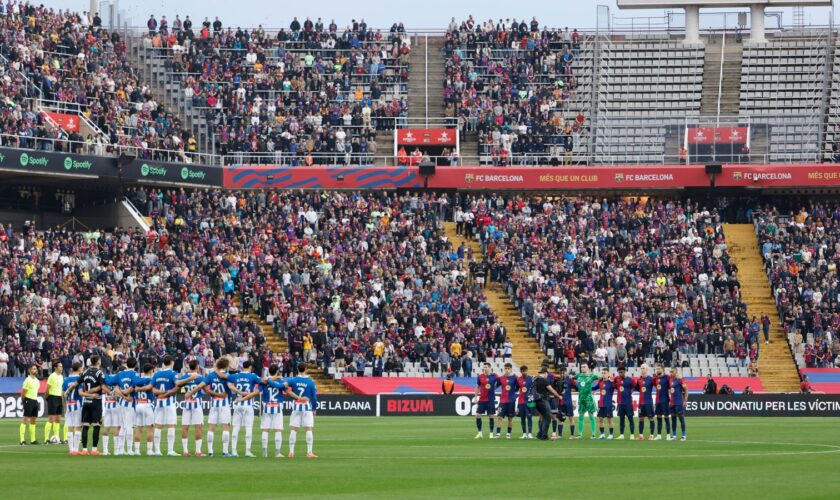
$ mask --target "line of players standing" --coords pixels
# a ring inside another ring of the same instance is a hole
[[[624,439],[625,421],[629,422],[630,439],[644,440],[645,419],[649,424],[649,440],[661,440],[664,420],[667,440],[675,440],[677,436],[677,421],[681,428],[681,441],[687,440],[684,414],[688,393],[686,385],[675,368],[667,375],[662,366],[657,364],[655,377],[651,375],[647,364],[641,366],[642,377],[626,376],[626,369],[620,368],[618,376],[610,376],[609,370],[603,369],[600,375],[589,372],[589,365],[583,364],[579,374],[569,374],[565,366],[561,366],[557,374],[548,373],[545,363],[537,376],[545,379],[550,388],[547,392],[550,414],[547,418],[540,414],[540,430],[537,439],[548,440],[547,430],[549,421],[552,429],[551,440],[562,439],[564,421],[570,419],[570,439],[581,439],[583,435],[583,418],[588,413],[591,430],[591,439],[614,439],[613,417],[617,409],[620,425],[620,435],[615,439]],[[478,376],[475,393],[477,404],[475,413],[477,430],[476,439],[483,438],[482,416],[488,416],[490,439],[501,438],[502,422],[507,419],[507,440],[511,437],[514,416],[519,415],[522,432],[520,439],[533,439],[533,417],[539,405],[533,402],[540,399],[534,377],[529,375],[527,366],[520,366],[520,375],[513,375],[511,363],[505,363],[503,375],[493,374],[490,363],[484,363],[482,373]],[[638,393],[639,434],[635,433],[633,392]],[[578,433],[575,435],[573,390],[578,392]],[[593,395],[597,395],[597,415],[601,434],[596,435]],[[496,408],[496,388],[500,389]]]

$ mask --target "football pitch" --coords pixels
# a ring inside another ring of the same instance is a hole
[[[476,441],[474,419],[461,417],[319,417],[315,423],[315,452],[320,458],[307,460],[303,432],[299,433],[295,459],[261,458],[260,432],[256,422],[252,450],[259,458],[222,458],[220,430],[216,434],[216,457],[70,457],[64,445],[19,447],[17,419],[0,421],[0,471],[4,498],[66,498],[72,492],[90,498],[206,498],[347,497],[372,498],[509,498],[583,497],[630,498],[840,498],[840,418],[688,418],[688,442],[576,441],[543,442],[519,439],[519,421],[515,420],[513,440],[492,440],[484,439]],[[239,438],[239,453],[244,454],[244,432]],[[43,438],[43,419],[38,422],[38,438]],[[287,453],[288,429],[284,433],[283,451]],[[176,450],[181,451],[179,429]]]

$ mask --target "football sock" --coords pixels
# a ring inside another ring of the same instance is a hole
[[[253,430],[252,426],[248,426],[250,427],[246,427],[245,436],[245,449],[246,453],[250,453],[251,449],[252,442],[253,436]]]
[[[86,449],[88,445],[88,437],[90,425],[84,425],[82,429],[82,445],[83,449]]]
[[[201,453],[202,447],[202,439],[196,439],[195,442],[195,452],[197,453]],[[185,450],[187,449],[186,447]]]
[[[168,451],[171,453],[175,451],[176,433],[174,427],[170,428],[169,427],[167,431],[167,435]],[[185,447],[185,451],[187,451]]]
[[[187,452],[188,450],[188,438],[182,438],[182,447],[183,451]]]
[[[589,418],[591,430],[591,434],[594,435],[596,425],[595,418],[593,415],[589,415]]]
[[[529,414],[527,418],[527,429],[529,434],[532,433],[533,427],[533,419],[531,415]]]
[[[269,434],[267,431],[263,431],[261,435],[261,443],[263,451],[266,452],[268,448]]]
[[[161,434],[162,430],[157,428],[155,428],[153,433],[154,437],[154,444],[155,452],[159,453],[161,450]]]
[[[639,428],[639,434],[642,435],[644,434],[644,427],[645,427],[643,419],[640,419]]]
[[[479,418],[476,418],[476,425],[478,432],[482,432],[482,420],[479,416]]]
[[[507,427],[507,432],[505,432],[509,435],[510,435],[512,431],[512,427],[510,426]]]
[[[296,440],[296,436],[297,432],[295,430],[291,430],[293,431],[290,431],[289,440],[289,450],[290,454],[293,454],[294,452]]]
[[[667,416],[664,417],[666,432],[668,434],[670,434],[671,430],[670,423],[670,418]]]
[[[65,425],[63,429],[63,439],[64,441],[68,440],[68,427],[65,423]]]
[[[604,434],[605,429],[602,425],[600,428],[599,426],[600,434]]]
[[[106,433],[106,434],[102,436],[103,446],[103,451],[107,453],[109,449],[110,436]]]
[[[635,422],[633,418],[632,417],[628,417],[628,419],[630,431],[631,436],[635,434]]]
[[[679,418],[682,433],[682,437],[686,435],[686,428],[685,419],[683,415],[680,415]]]
[[[520,420],[522,432],[523,434],[526,433],[526,416],[523,414],[520,415]]]
[[[556,432],[558,424],[556,420],[552,419],[551,424],[552,432]]]
[[[233,426],[233,430],[231,436],[231,445],[232,453],[236,453],[238,449],[238,438],[240,430],[240,426]]]
[[[36,425],[34,424],[30,424],[29,427],[29,431],[30,441],[35,441],[36,439]]]
[[[578,426],[580,434],[582,435],[584,427],[583,424],[584,417],[583,413],[580,413],[578,419]]]
[[[74,437],[74,433],[71,433],[68,437],[67,442],[69,451],[72,452],[75,450]]]
[[[489,420],[489,425],[491,435],[494,432],[495,428],[495,423],[493,418],[491,417]]]
[[[27,424],[21,423],[19,428],[20,442],[24,442],[25,440],[25,436],[26,432]]]
[[[93,428],[92,447],[95,449],[97,448],[99,444],[100,432],[100,426],[96,425]]]
[[[275,453],[279,453],[282,447],[282,432],[276,430],[274,438],[275,446]]]
[[[620,430],[620,434],[622,434],[623,435],[625,431],[625,419],[621,417],[619,426]]]
[[[309,430],[306,433],[307,454],[311,454],[313,453],[313,449],[314,439],[313,431]]]
[[[671,419],[671,432],[675,437],[677,430],[677,416],[672,414]]]
[[[48,441],[49,439],[50,433],[52,429],[53,423],[48,421],[45,425],[44,430],[44,441]]]
[[[223,431],[222,436],[223,453],[228,453],[229,451],[230,439],[230,431]]]
[[[74,440],[74,447],[76,451],[79,451],[79,447],[81,443],[82,439],[82,431],[77,430],[73,432],[74,437],[73,442]]]
[[[207,435],[208,453],[208,454],[212,454],[213,452],[214,440],[214,431],[208,431]]]

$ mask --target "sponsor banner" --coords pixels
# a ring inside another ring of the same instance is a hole
[[[333,416],[377,416],[377,396],[339,395],[324,394],[318,396],[318,406],[317,411],[318,415]],[[19,394],[8,393],[0,395],[0,418],[21,418],[23,414],[23,407]],[[44,395],[39,394],[39,417],[46,417],[46,399]],[[284,415],[289,415],[292,409],[292,400],[284,400]],[[202,408],[205,414],[209,413],[209,399],[205,398],[202,402]],[[183,397],[178,394],[178,414],[183,408]],[[260,403],[256,400],[254,407],[256,416],[260,414]]]
[[[51,121],[60,128],[69,132],[80,132],[80,119],[77,115],[53,112],[45,112]]]
[[[196,184],[204,186],[222,186],[223,172],[222,167],[195,164],[173,163],[139,159],[134,160],[122,169],[123,178],[147,182],[166,182],[182,184]]]
[[[745,127],[703,127],[701,128],[688,128],[687,137],[689,144],[742,144],[747,142],[749,128]]]
[[[733,186],[748,187],[789,187],[812,186],[840,186],[840,167],[834,164],[801,164],[779,165],[755,165],[725,164],[723,168],[723,172],[716,180],[716,185],[729,187]]]
[[[243,166],[228,166],[224,168],[224,188],[255,189],[261,188],[294,189],[381,189],[414,188],[422,187],[422,180],[416,167],[391,167],[387,168],[373,167],[296,167],[282,166],[247,165]]]
[[[413,128],[408,129],[399,129],[397,132],[397,144],[401,146],[455,146],[457,143],[457,129],[433,128],[434,129]]]
[[[7,148],[0,148],[0,169],[10,169],[20,171],[29,171],[35,173],[49,173],[66,175],[70,176],[78,174],[104,176],[116,176],[115,158],[96,157],[56,152],[48,152]]]
[[[678,188],[696,186],[709,186],[709,179],[704,166],[690,166],[665,165],[661,166],[583,167],[553,167],[539,168],[529,167],[515,168],[440,167],[433,176],[429,177],[428,184],[430,188],[498,189],[627,189],[650,188]]]

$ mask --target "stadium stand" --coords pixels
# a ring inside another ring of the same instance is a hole
[[[376,132],[392,129],[407,113],[408,60],[411,42],[401,23],[395,23],[388,34],[368,28],[362,19],[340,32],[334,21],[329,26],[306,19],[302,25],[295,17],[288,30],[268,33],[260,27],[248,30],[214,27],[211,35],[208,20],[196,34],[191,25],[174,30],[164,26],[149,30],[137,52],[140,61],[154,78],[158,77],[170,88],[172,100],[189,118],[199,133],[204,126],[211,130],[207,149],[232,157],[231,162],[271,163],[297,165],[328,164],[372,164],[377,151]]]

